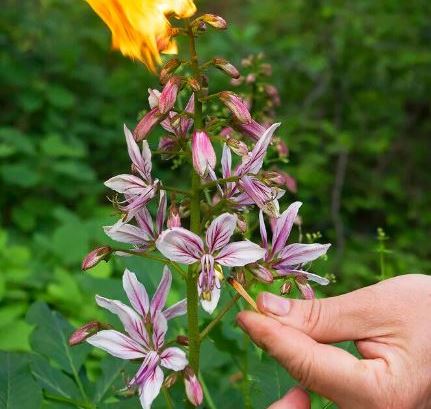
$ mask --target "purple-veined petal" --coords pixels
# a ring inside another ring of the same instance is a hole
[[[160,189],[159,195],[160,193],[159,206],[157,213],[156,220],[157,234],[161,233],[163,229],[163,224],[166,217],[167,201],[167,199],[165,191],[161,190]]]
[[[296,283],[304,299],[310,300],[315,298],[315,296],[313,288],[311,286],[307,281],[308,280],[301,281],[303,280],[296,280]]]
[[[163,314],[167,320],[169,320],[186,314],[187,310],[187,300],[183,299],[163,311]]]
[[[150,108],[151,109],[158,107],[160,95],[161,94],[159,90],[149,88],[148,91],[149,94],[148,101]]]
[[[143,321],[141,317],[131,308],[121,302],[117,300],[113,300],[109,299],[96,295],[96,302],[100,307],[104,308],[117,315],[124,327],[127,333],[136,341],[148,348],[149,344],[149,339],[148,334]]]
[[[294,202],[286,209],[276,221],[275,228],[273,232],[272,247],[272,254],[276,255],[285,245],[290,234],[293,225],[298,213],[299,209],[303,203],[300,202]]]
[[[135,375],[128,384],[129,388],[133,387],[137,385],[141,385],[153,374],[155,369],[159,364],[160,357],[158,353],[154,351],[148,351],[141,365]]]
[[[125,335],[115,330],[103,330],[98,332],[94,335],[86,339],[88,343],[107,352],[113,356],[126,360],[143,358],[146,353],[142,346],[132,339]]]
[[[172,125],[172,123],[174,120],[178,115],[179,114],[173,111],[170,111],[165,119],[161,122],[161,126],[168,132],[172,134],[176,134],[176,130],[175,129]]]
[[[147,184],[140,178],[136,176],[127,174],[123,174],[112,177],[108,180],[104,182],[105,186],[119,193],[134,195],[138,195],[142,193],[143,189],[147,188]]]
[[[237,120],[241,123],[246,123],[251,122],[252,119],[247,105],[243,99],[234,93],[229,91],[224,91],[219,94],[220,101],[221,100],[233,114]]]
[[[235,229],[237,221],[237,216],[233,214],[223,213],[212,221],[206,232],[206,240],[210,254],[218,250],[225,246],[229,241]]]
[[[261,259],[265,256],[266,250],[251,241],[246,240],[242,241],[231,243],[224,247],[220,252],[215,258],[218,263],[222,265],[231,267],[238,266],[243,266],[257,261]]]
[[[164,377],[163,372],[159,366],[156,366],[153,372],[149,374],[145,381],[139,388],[139,393],[141,405],[143,409],[150,409],[152,403],[157,396],[160,392],[161,387],[163,383]]]
[[[142,154],[139,149],[138,145],[135,140],[133,135],[128,128],[124,124],[124,130],[128,151],[128,153],[133,165],[133,167],[145,180],[150,180],[151,166],[151,152],[148,159],[148,145],[145,141],[143,144],[143,149]]]
[[[260,233],[262,241],[263,246],[267,251],[268,249],[268,244],[267,233],[264,219],[262,210],[260,210],[259,215]]]
[[[157,312],[153,318],[153,334],[152,338],[154,346],[156,350],[160,349],[163,345],[168,326],[167,324],[167,320],[164,315],[160,312]]]
[[[142,157],[142,169],[140,169],[140,172],[144,179],[149,183],[151,183],[152,158],[151,150],[150,150],[148,142],[145,139],[142,143],[142,149],[141,153]]]
[[[321,244],[317,243],[311,244],[305,244],[295,243],[285,247],[283,250],[281,250],[278,256],[280,260],[275,266],[275,268],[280,269],[284,269],[290,266],[294,266],[310,262],[316,259],[325,254],[330,246],[330,244]]]
[[[105,226],[103,227],[105,234],[113,240],[119,242],[123,243],[127,243],[141,246],[146,244],[153,239],[144,231],[138,227],[130,224],[122,224],[118,227],[117,224],[112,226]]]
[[[154,238],[154,228],[152,218],[150,213],[146,207],[143,207],[136,212],[135,217],[135,218],[140,229],[146,233],[150,238]]]
[[[203,243],[200,237],[193,233],[181,227],[166,230],[160,235],[156,242],[156,247],[162,254],[170,260],[186,264],[192,264],[198,261],[203,253]]]
[[[239,176],[242,176],[248,173],[256,174],[261,169],[265,155],[273,134],[276,129],[280,126],[280,123],[275,123],[268,128],[263,134],[256,144],[251,152],[247,161],[242,163],[237,169],[235,173]]]
[[[128,220],[134,217],[136,213],[140,211],[155,195],[157,188],[158,184],[158,180],[155,180],[153,184],[142,188],[140,193],[128,199],[128,204],[125,206],[120,206],[121,210],[125,212],[132,214],[128,216]]]
[[[257,265],[250,268],[250,269],[254,276],[260,281],[268,284],[272,283],[274,279],[273,275],[270,270],[265,267],[260,265]]]
[[[279,275],[292,276],[302,278],[315,282],[321,285],[328,285],[330,281],[326,278],[310,272],[302,270],[290,269],[278,270],[277,268],[277,271],[281,274]]]
[[[260,124],[254,120],[252,118],[251,122],[245,123],[235,123],[235,126],[243,135],[247,136],[252,139],[252,140],[257,141],[261,138],[264,133],[266,129]]]
[[[155,292],[151,302],[150,311],[153,318],[163,309],[171,286],[172,280],[172,274],[167,266],[165,266],[163,271],[163,275],[161,280]]]
[[[231,150],[226,143],[225,145],[224,143],[221,161],[222,169],[222,174],[223,178],[227,178],[233,175],[231,173],[232,163],[232,159]]]
[[[143,317],[144,317],[148,314],[150,305],[148,295],[146,290],[143,284],[138,281],[136,275],[132,272],[127,269],[125,269],[123,276],[123,287],[126,294],[131,304],[136,311]]]
[[[164,87],[159,97],[159,102],[158,106],[160,114],[165,114],[173,108],[177,97],[181,80],[178,76],[172,76],[168,81]]]
[[[213,288],[209,290],[204,290],[198,283],[198,291],[200,298],[200,302],[202,307],[207,313],[211,314],[216,308],[220,298],[221,290],[221,285],[219,280],[217,276],[215,276],[215,282]],[[201,273],[201,275],[203,274],[205,273]]]
[[[185,352],[180,349],[176,347],[172,347],[164,350],[160,355],[161,362],[160,363],[164,368],[170,369],[174,371],[180,371],[184,369],[188,363]]]
[[[239,183],[239,184],[242,189],[253,201],[259,208],[263,208],[266,204],[274,200],[275,198],[272,188],[268,186],[256,178],[251,176],[243,176]]]
[[[180,121],[179,128],[179,132],[180,136],[185,136],[190,129],[190,128],[193,123],[193,119],[186,116],[181,116]],[[185,112],[190,113],[194,113],[194,92],[189,99],[189,100],[185,108]]]

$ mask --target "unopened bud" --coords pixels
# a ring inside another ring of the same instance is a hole
[[[192,153],[193,165],[195,170],[201,177],[205,176],[208,172],[208,168],[214,169],[216,162],[216,155],[210,139],[208,135],[205,131],[194,131],[192,138]]]
[[[84,259],[81,267],[84,271],[94,267],[95,266],[101,261],[103,260],[107,260],[113,251],[111,247],[107,246],[103,246],[95,249],[90,252]]]
[[[244,81],[244,77],[240,76],[239,78],[232,78],[230,82],[231,85],[237,87],[241,85]]]
[[[160,114],[165,114],[173,108],[178,94],[181,83],[181,78],[177,76],[172,76],[168,81],[164,87],[160,95],[159,102],[158,106]]]
[[[280,97],[278,91],[276,87],[270,84],[265,84],[264,88],[265,92],[270,98],[275,106],[279,106],[281,102]]]
[[[314,291],[310,284],[309,283],[306,277],[296,277],[295,281],[304,299],[309,300],[314,299],[315,297]]]
[[[181,64],[181,61],[177,58],[173,58],[166,62],[162,68],[160,72],[160,81],[162,84],[166,84],[176,70]]]
[[[99,331],[108,327],[108,326],[97,321],[92,321],[82,326],[73,332],[69,338],[68,342],[70,346],[74,346],[83,342],[89,337],[93,335]]]
[[[203,392],[202,387],[194,372],[190,366],[187,366],[184,370],[184,378],[186,395],[189,401],[195,406],[199,406],[203,401]]]
[[[182,335],[178,335],[176,339],[176,342],[181,345],[186,346],[190,345],[189,344],[189,340],[187,336]]]
[[[284,177],[280,172],[274,171],[263,171],[262,174],[264,182],[264,183],[269,184],[284,185],[285,178]]]
[[[204,14],[203,16],[199,17],[199,21],[200,20],[216,29],[218,29],[223,30],[227,28],[227,23],[222,17],[212,14]]]
[[[256,278],[257,279],[262,282],[267,284],[271,284],[273,281],[273,275],[270,270],[263,266],[259,265],[254,265],[250,267],[251,271]]]
[[[179,213],[179,211],[174,202],[170,206],[168,219],[167,220],[167,227],[170,228],[177,227],[181,227],[181,219]]]
[[[245,80],[247,84],[253,84],[256,80],[256,75],[252,73],[251,73],[247,75]]]
[[[187,82],[191,89],[195,92],[199,92],[201,89],[201,84],[194,78],[189,78],[187,81]]]
[[[240,97],[232,92],[226,91],[222,91],[219,95],[220,100],[224,103],[233,114],[240,123],[249,123],[252,119],[250,113],[246,104]]]
[[[292,288],[292,285],[290,281],[285,281],[280,288],[280,295],[285,295],[289,294]]]
[[[163,384],[167,389],[171,388],[176,382],[178,378],[178,376],[176,372],[174,372],[170,374],[165,378],[165,380]]]
[[[240,269],[242,270],[236,270],[234,276],[236,281],[242,285],[245,285],[246,281],[245,274],[244,270]]]
[[[217,57],[212,60],[213,65],[221,70],[234,79],[238,79],[240,76],[240,74],[236,67],[228,61],[222,58]]]

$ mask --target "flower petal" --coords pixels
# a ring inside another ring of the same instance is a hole
[[[291,204],[281,215],[276,221],[275,228],[273,233],[272,246],[272,254],[276,254],[284,247],[289,236],[294,222],[297,216],[299,209],[303,203],[298,201]]]
[[[165,317],[161,312],[157,312],[155,316],[153,318],[153,336],[152,336],[154,347],[156,350],[160,349],[163,345],[168,326],[167,325],[167,321]]]
[[[167,297],[171,286],[172,280],[172,275],[168,267],[164,266],[163,275],[161,280],[156,290],[152,299],[150,309],[151,317],[155,317],[157,313],[161,312],[166,302]]]
[[[129,156],[133,164],[134,169],[139,172],[144,179],[149,180],[151,177],[151,153],[148,158],[148,145],[145,141],[147,148],[141,153],[132,133],[124,124],[124,130],[128,151]]]
[[[159,196],[160,194],[159,201],[159,205],[156,218],[156,222],[157,234],[161,233],[163,229],[163,224],[166,217],[167,203],[167,199],[165,191],[161,190],[160,189]]]
[[[260,233],[262,241],[263,246],[266,250],[268,249],[268,245],[267,234],[265,223],[262,210],[260,210],[259,215]]]
[[[278,269],[283,269],[294,266],[310,262],[316,259],[325,254],[330,246],[330,244],[321,244],[317,243],[311,244],[305,244],[295,243],[285,247],[279,254],[278,256],[280,260],[274,267]]]
[[[206,175],[209,168],[214,169],[216,162],[216,155],[210,139],[208,135],[205,131],[194,131],[192,138],[192,153],[193,165],[196,172],[202,177]]]
[[[186,355],[182,350],[176,347],[172,347],[164,350],[160,355],[161,365],[168,369],[175,371],[181,371],[187,366],[188,362]]]
[[[302,278],[315,282],[321,285],[328,285],[330,281],[326,278],[313,273],[308,272],[308,271],[292,269],[287,269],[283,270],[276,270],[279,271],[280,275],[291,276]]]
[[[262,167],[264,158],[268,147],[271,140],[274,132],[280,125],[280,123],[275,123],[268,128],[263,134],[256,144],[253,149],[250,153],[248,160],[242,163],[237,169],[235,173],[239,176],[242,176],[248,173],[256,174]]]
[[[152,218],[150,213],[146,207],[142,207],[136,212],[135,217],[136,220],[138,225],[150,238],[154,238],[154,228]]]
[[[139,393],[141,405],[143,409],[150,409],[152,403],[159,393],[164,379],[163,371],[161,370],[159,366],[156,366],[153,372],[149,375],[145,381],[139,388]]]
[[[132,272],[127,269],[125,269],[123,276],[123,287],[131,304],[136,311],[143,317],[144,317],[148,314],[150,305],[148,295],[146,290],[143,284],[138,281],[136,275]]]
[[[136,176],[127,174],[122,174],[115,176],[104,182],[105,186],[119,193],[134,195],[138,195],[142,193],[143,189],[147,188],[147,184],[140,178]]]
[[[146,138],[149,133],[154,127],[161,119],[162,117],[160,114],[158,107],[154,107],[147,113],[144,116],[139,122],[136,127],[134,131],[134,135],[137,142],[138,142]]]
[[[145,357],[142,363],[134,377],[131,380],[128,385],[130,387],[137,385],[142,385],[149,377],[153,375],[155,369],[159,363],[159,356],[157,352],[153,351],[149,351]]]
[[[149,339],[147,331],[145,327],[142,319],[136,312],[126,305],[121,302],[117,300],[113,300],[109,299],[96,295],[96,303],[103,308],[104,308],[117,315],[119,318],[128,334],[136,341],[142,344],[148,349],[149,343]]]
[[[203,243],[200,237],[193,233],[181,227],[178,227],[166,230],[159,236],[156,242],[157,249],[166,257],[173,261],[174,261],[186,264],[192,264],[199,260],[203,252]]]
[[[223,213],[212,221],[206,232],[206,240],[210,254],[218,250],[225,246],[229,241],[235,229],[237,221],[237,216],[233,214]]]
[[[218,277],[215,277],[215,284],[211,290],[210,289],[209,298],[207,293],[204,297],[203,294],[202,287],[198,285],[198,291],[200,298],[200,302],[202,307],[207,313],[211,314],[216,308],[220,298],[221,292],[221,285]]]
[[[137,359],[145,357],[145,350],[137,342],[125,335],[115,330],[102,330],[85,340],[90,344],[107,352],[113,356],[123,359]]]
[[[133,225],[129,224],[122,224],[118,227],[118,223],[112,226],[105,226],[103,227],[105,234],[113,240],[119,242],[123,243],[127,243],[141,246],[146,244],[153,239],[143,230]]]
[[[183,299],[163,311],[163,314],[167,320],[169,320],[186,314],[187,310],[187,300]]]
[[[243,266],[247,264],[255,262],[261,259],[265,256],[266,250],[251,241],[247,240],[243,241],[231,243],[224,247],[220,252],[215,258],[218,263],[222,265],[231,267],[238,266]]]

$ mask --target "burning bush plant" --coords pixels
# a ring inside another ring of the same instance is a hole
[[[326,285],[328,280],[307,270],[311,262],[326,254],[329,244],[288,242],[291,231],[299,220],[300,202],[286,203],[285,190],[296,191],[295,181],[286,173],[273,165],[286,162],[287,147],[277,134],[280,124],[274,121],[274,109],[280,102],[276,88],[267,81],[271,68],[260,56],[244,58],[242,65],[247,74],[241,75],[236,67],[220,56],[202,62],[197,55],[196,41],[208,32],[227,29],[227,22],[221,17],[206,13],[195,18],[195,5],[188,0],[144,1],[139,2],[87,0],[112,31],[113,45],[125,55],[142,62],[159,77],[161,88],[148,90],[149,109],[132,130],[124,126],[125,146],[131,165],[129,172],[113,176],[104,184],[113,191],[112,202],[121,215],[115,224],[103,228],[110,239],[128,246],[96,248],[85,257],[82,268],[86,270],[111,257],[133,256],[159,261],[163,276],[151,299],[145,285],[146,278],[126,269],[123,276],[123,287],[130,305],[98,295],[97,304],[117,316],[125,329],[120,331],[95,320],[74,331],[69,341],[71,345],[86,342],[118,358],[140,363],[136,373],[125,385],[125,391],[138,395],[143,408],[148,409],[162,390],[169,408],[176,404],[169,395],[169,388],[179,379],[183,379],[189,405],[200,406],[205,398],[200,379],[206,379],[200,369],[200,350],[209,333],[241,297],[256,309],[250,290],[256,283],[271,284],[278,281],[283,295],[296,287],[305,299],[315,297],[311,282]],[[156,155],[176,166],[190,167],[190,183],[185,189],[170,185],[156,175],[151,160]],[[232,86],[250,85],[250,93],[241,95],[231,90],[212,90],[211,82],[212,69],[218,69],[231,78]],[[181,335],[168,342],[166,338],[169,322],[182,315],[187,315],[186,336]],[[184,283],[185,299],[165,307],[174,274]],[[160,53],[177,54],[176,37],[185,37],[189,43],[189,52],[168,58],[159,70]],[[229,285],[238,293],[227,304],[219,305],[220,295]],[[165,133],[158,141],[153,140],[152,130],[160,126]],[[158,211],[153,216],[148,207],[153,201]],[[152,150],[148,141],[158,147]]]

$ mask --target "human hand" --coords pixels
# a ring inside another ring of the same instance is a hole
[[[248,333],[254,341],[276,359],[306,388],[314,391],[335,402],[340,408],[357,409],[423,409],[431,407],[431,277],[423,275],[404,275],[343,295],[326,299],[304,300],[287,299],[268,293],[260,293],[257,303],[262,314],[243,311],[237,315],[238,324]],[[307,394],[296,388],[269,409],[306,409],[310,405]],[[344,350],[327,344],[353,340],[364,359],[358,359]]]

